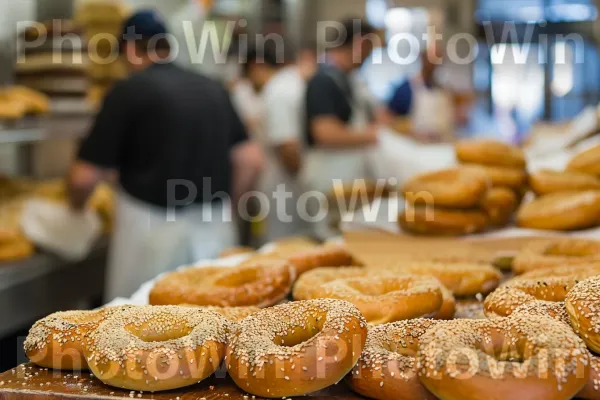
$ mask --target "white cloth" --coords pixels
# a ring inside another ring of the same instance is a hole
[[[106,292],[105,296],[108,300],[120,297],[128,297],[143,283],[165,272],[201,259],[216,258],[223,249],[235,245],[236,237],[234,224],[222,216],[228,206],[201,205],[191,206],[176,213],[174,222],[167,221],[167,210],[144,203],[121,191],[118,196],[118,203],[116,228],[112,238],[109,260]]]
[[[231,91],[231,96],[234,107],[242,120],[247,126],[253,139],[261,143],[265,140],[263,131],[260,123],[264,117],[264,109],[263,99],[256,92],[249,81],[245,79],[243,79],[236,82]]]
[[[39,247],[70,261],[79,261],[85,259],[92,249],[94,244],[101,234],[102,224],[98,215],[93,210],[86,210],[82,212],[74,212],[66,205],[38,199],[28,201],[25,205],[21,221],[22,228],[27,237]]]
[[[417,136],[440,135],[447,138],[453,134],[454,126],[454,113],[453,111],[454,107],[450,98],[444,89],[437,88],[427,88],[421,79],[415,79],[411,84],[413,92],[413,103],[411,109],[411,116],[414,126],[414,130]]]
[[[286,67],[277,73],[268,83],[262,91],[262,101],[264,108],[263,144],[266,151],[266,167],[260,182],[260,191],[270,199],[270,211],[266,220],[266,233],[262,239],[265,243],[290,236],[308,233],[309,225],[299,217],[297,205],[298,198],[301,194],[301,188],[297,179],[288,173],[280,161],[277,152],[278,146],[291,142],[300,142],[302,138],[303,121],[303,102],[306,90],[306,83],[296,67]],[[283,198],[278,201],[274,195],[280,185],[284,185],[285,191],[292,196],[285,199],[285,208],[283,211]]]

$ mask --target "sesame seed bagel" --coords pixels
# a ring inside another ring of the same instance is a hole
[[[32,326],[24,343],[24,350],[30,361],[41,367],[68,371],[88,369],[87,361],[84,355],[83,348],[86,335],[96,329],[101,322],[109,315],[119,308],[107,308],[93,311],[73,311],[54,313],[45,318],[38,321]]]
[[[490,185],[489,181],[483,172],[467,168],[461,168],[457,168],[439,171],[418,176],[409,181],[403,188],[402,191],[408,202],[413,205],[423,200],[426,204],[438,207],[443,207],[465,209],[472,208],[478,206],[481,200],[485,195]]]
[[[487,214],[489,218],[489,222],[491,226],[499,227],[503,227],[507,225],[512,221],[514,213],[517,210],[519,203],[517,196],[513,190],[503,187],[497,187],[489,190],[484,198],[482,202],[481,207]]]
[[[596,353],[600,353],[600,277],[595,277],[579,283],[571,290],[566,299],[566,307],[570,317],[571,324],[575,330],[582,338],[590,349]]]
[[[531,279],[544,279],[550,277],[572,277],[580,280],[584,280],[596,276],[600,275],[600,263],[597,263],[591,264],[587,264],[565,265],[556,267],[539,269],[533,270],[514,278],[515,280],[524,279],[526,280]]]
[[[527,245],[518,253],[513,262],[513,272],[518,275],[526,273],[533,270],[570,265],[584,265],[596,263],[600,263],[600,241],[577,239],[560,239],[540,242],[533,242]]]
[[[241,321],[238,335],[232,339],[227,352],[227,365],[229,374],[237,385],[243,390],[253,395],[269,398],[300,396],[326,388],[340,381],[357,363],[365,343],[367,335],[367,323],[356,307],[348,302],[328,299],[290,303],[263,310]]]
[[[193,385],[212,375],[222,362],[226,351],[229,323],[223,316],[212,311],[172,306],[147,306],[130,308],[115,312],[98,326],[89,336],[89,340],[84,350],[91,370],[95,376],[107,385],[124,389],[155,392],[176,389]]]
[[[530,186],[536,195],[541,196],[553,193],[562,192],[600,190],[600,179],[595,176],[587,174],[575,172],[564,172],[548,170],[542,170],[531,175],[529,181]]]
[[[458,142],[455,146],[456,154],[460,162],[465,163],[477,164],[491,166],[508,167],[524,169],[526,166],[526,159],[522,150],[514,146],[497,141],[496,140],[466,140]]]
[[[283,261],[265,262],[259,264],[255,263],[233,268],[221,267],[190,268],[167,274],[155,284],[151,291],[149,299],[151,305],[178,305],[183,304],[205,306],[238,307],[254,306],[262,308],[276,304],[286,298],[290,291],[295,279],[294,269],[287,263]]]
[[[381,400],[437,400],[420,382],[417,372],[417,356],[419,348],[419,340],[426,331],[440,323],[435,321],[422,319],[409,320],[378,326],[369,330],[366,344],[359,361],[352,373],[347,376],[346,381],[350,388],[357,393],[370,398]]]
[[[567,166],[567,170],[570,171],[579,172],[593,175],[600,176],[600,144],[587,150],[579,154],[573,158]]]
[[[458,210],[438,208],[418,207],[409,206],[399,217],[399,224],[404,231],[417,235],[434,236],[463,236],[483,232],[489,227],[489,218],[485,212],[481,210]]]
[[[364,280],[368,278],[388,277],[388,279],[398,278],[398,274],[393,271],[386,271],[356,267],[348,267],[344,268],[319,268],[309,272],[300,277],[295,285],[293,295],[295,300],[308,300],[329,297],[322,292],[329,287],[329,284],[335,281],[341,281],[340,285],[347,285],[347,280]],[[456,305],[454,297],[450,291],[442,285],[438,285],[442,295],[442,304],[440,308],[433,316],[433,318],[440,319],[452,319],[456,309]],[[358,306],[361,311],[370,323],[375,324],[380,322],[373,321],[368,317],[374,313],[369,312],[360,305],[349,299],[343,299],[349,301]],[[396,306],[392,305],[392,309],[396,310]],[[372,296],[374,302],[377,296]],[[381,314],[381,309],[377,312]]]
[[[591,276],[595,276],[597,272],[589,272],[587,275],[583,270],[580,274],[574,275],[538,278],[519,278],[511,280],[496,290],[486,298],[484,307],[486,315],[491,318],[509,316],[519,307],[525,304],[539,300],[553,302],[564,302],[568,293],[578,282]]]
[[[338,279],[321,285],[316,291],[316,298],[328,298],[348,301],[356,306],[370,324],[376,325],[422,317],[432,317],[438,313],[444,304],[444,300],[441,283],[436,279],[432,277],[409,275],[397,276],[383,275],[369,277]]]
[[[570,400],[586,385],[589,371],[589,356],[584,343],[569,327],[548,317],[522,314],[493,320],[461,320],[449,321],[431,328],[421,337],[419,359],[421,383],[441,400],[504,400],[508,399],[531,400]]]
[[[600,191],[584,191],[582,192],[567,192],[555,193],[544,196],[522,206],[517,215],[517,223],[519,227],[530,229],[564,231],[579,230],[593,227],[597,225],[600,220]]]
[[[566,307],[565,303],[557,303],[538,301],[520,307],[515,311],[515,315],[521,313],[525,314],[543,316],[548,316],[570,327],[571,327],[570,317]],[[600,357],[590,352],[589,354],[590,360],[590,373],[586,384],[582,391],[575,396],[579,399],[596,400],[600,399]]]
[[[354,260],[352,255],[344,245],[324,245],[314,249],[309,249],[305,251],[299,252],[287,258],[290,264],[292,264],[296,270],[297,276],[299,276],[313,269],[323,267],[350,266],[354,264]]]
[[[477,170],[485,174],[491,183],[492,187],[497,188],[509,188],[515,190],[519,190],[527,184],[527,173],[523,168],[490,166],[473,164],[463,164],[462,167]]]
[[[478,294],[488,294],[498,287],[503,277],[501,273],[491,265],[483,263],[461,262],[452,262],[421,261],[417,262],[410,262],[387,268],[386,269],[395,273],[417,275],[432,276],[436,278],[456,296],[463,297],[474,296]],[[373,265],[372,269],[377,269]]]

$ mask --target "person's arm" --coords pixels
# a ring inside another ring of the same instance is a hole
[[[290,140],[290,141],[283,143],[276,147],[277,155],[280,162],[288,173],[292,176],[296,176],[299,172],[302,166],[302,159],[301,144],[296,140]]]
[[[306,110],[311,132],[313,139],[318,147],[329,148],[335,149],[354,148],[360,148],[377,143],[377,135],[375,127],[371,127],[364,132],[353,132],[349,126],[337,116],[336,112],[335,95],[339,90],[335,82],[330,78],[326,76],[315,76],[308,84],[306,99]]]
[[[377,144],[377,130],[376,126],[371,126],[363,132],[353,132],[345,123],[335,116],[320,116],[315,118],[311,121],[311,125],[313,137],[318,146],[324,148],[338,149],[351,148],[361,148],[367,146]]]
[[[71,207],[76,210],[82,210],[98,184],[119,169],[124,138],[129,126],[133,100],[129,99],[129,89],[122,85],[118,85],[108,94],[89,134],[82,142],[77,159],[72,166],[67,177],[67,188]]]
[[[258,144],[248,140],[237,145],[233,148],[231,154],[232,174],[233,178],[232,187],[232,199],[233,205],[237,205],[240,199],[244,194],[253,190],[264,167],[264,154],[261,148]]]

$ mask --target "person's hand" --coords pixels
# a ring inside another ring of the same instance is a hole
[[[365,133],[366,138],[366,142],[371,145],[375,145],[378,143],[379,139],[379,129],[380,129],[379,125],[375,124],[371,124],[367,129]]]

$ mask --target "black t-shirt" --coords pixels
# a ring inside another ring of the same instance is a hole
[[[350,103],[353,95],[351,84],[347,76],[343,72],[331,67],[323,67],[319,71],[308,83],[306,98],[306,121],[305,140],[309,147],[313,147],[316,144],[312,134],[311,123],[315,118],[323,116],[332,116],[338,118],[345,123],[349,123],[352,117],[352,107]]]
[[[172,180],[185,180],[196,186],[198,192],[193,202],[200,203],[217,201],[215,194],[230,192],[231,172],[230,150],[237,144],[247,140],[247,133],[234,108],[227,92],[220,84],[206,77],[182,69],[172,64],[155,65],[117,84],[108,95],[89,135],[83,142],[79,154],[80,159],[100,167],[119,170],[121,187],[132,196],[144,202],[163,207],[171,206],[167,181]],[[174,199],[179,200],[188,198],[189,188],[182,185],[174,185],[176,189]]]

